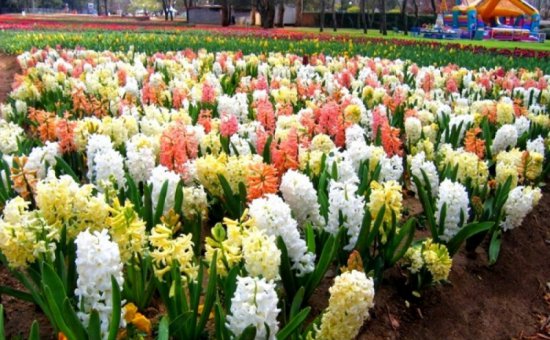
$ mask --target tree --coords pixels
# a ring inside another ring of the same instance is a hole
[[[320,32],[322,32],[324,31],[325,17],[325,0],[321,0],[320,17]]]
[[[416,27],[418,26],[419,18],[419,9],[417,1],[419,0],[413,0],[414,12],[415,16],[415,20],[414,27]]]
[[[189,21],[189,10],[193,5],[193,0],[184,0],[184,5],[186,13],[186,19],[188,23]]]
[[[277,13],[278,21],[277,26],[280,27],[284,27],[284,21],[285,5],[283,0],[280,0],[278,6],[278,15]]]
[[[165,15],[165,21],[167,21],[170,19],[172,22],[173,20],[173,0],[162,0],[162,5],[163,11]]]
[[[228,0],[222,0],[221,3],[221,23],[223,27],[229,26],[230,24],[230,9]]]
[[[404,26],[404,35],[408,35],[408,23],[407,8],[408,0],[403,0],[401,11],[401,21],[403,22]]]
[[[273,0],[256,0],[256,6],[255,6],[257,10],[260,14],[262,27],[268,29],[266,28],[271,28],[274,26],[275,8]]]
[[[337,21],[336,12],[336,8],[335,3],[336,5],[336,0],[332,0],[332,13],[333,31],[336,32],[337,30]]]
[[[431,5],[434,17],[434,19],[437,19],[437,9],[436,5],[435,0],[431,0]]]
[[[381,20],[380,33],[385,36],[386,34],[387,36],[387,32],[386,13],[386,0],[380,0],[380,8]]]
[[[366,0],[360,0],[360,19],[364,34],[367,34],[367,20],[365,10],[366,4]]]
[[[302,4],[302,0],[295,0],[296,16],[295,25],[297,26],[301,26],[302,24],[302,19],[303,11]]]

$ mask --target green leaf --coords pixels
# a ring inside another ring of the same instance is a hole
[[[239,200],[235,200],[235,195],[229,183],[223,175],[218,174],[218,178],[224,194],[226,204],[228,208],[232,218],[238,218],[240,215],[240,205]]]
[[[230,298],[233,297],[236,290],[236,285],[237,279],[238,273],[239,275],[240,267],[238,266],[234,266],[229,272],[227,276],[224,281],[225,281],[223,286],[224,288],[224,292],[227,299],[226,304],[228,311],[231,307],[231,302]]]
[[[432,205],[433,203],[428,197],[424,188],[418,177],[413,175],[413,180],[417,189],[420,200],[421,201],[430,230],[434,242],[439,242],[439,236],[437,226],[435,219],[434,210]]]
[[[491,265],[495,264],[498,259],[500,251],[502,240],[502,233],[500,229],[499,229],[492,233],[491,241],[489,247],[489,264]]]
[[[58,310],[61,311],[63,307],[63,301],[67,296],[64,285],[58,275],[51,266],[50,264],[44,262],[42,273],[43,286],[47,286],[51,289],[53,300],[56,305]]]
[[[157,340],[169,340],[169,322],[168,318],[165,314],[161,319],[158,329],[158,335]]]
[[[210,270],[207,288],[202,313],[200,317],[198,326],[195,334],[195,338],[199,338],[209,318],[210,313],[214,304],[216,295],[217,279],[217,252],[215,252],[211,262],[209,270]]]
[[[28,340],[40,340],[39,324],[38,323],[35,319],[31,325],[31,329],[29,335]],[[4,339],[3,335],[0,334],[0,339]],[[2,329],[3,331],[3,326]]]
[[[159,195],[159,199],[158,199],[154,217],[153,221],[153,225],[159,224],[164,211],[165,202],[168,188],[168,181],[165,181],[162,187]]]
[[[69,164],[65,162],[63,158],[55,156],[56,161],[56,165],[55,168],[56,172],[60,173],[61,174],[65,174],[71,176],[74,180],[75,182],[79,183],[80,181],[79,179]]]
[[[135,182],[133,178],[128,173],[124,176],[126,177],[126,181],[128,188],[128,194],[127,196],[134,206],[135,210],[139,212],[141,209],[142,202],[139,193],[139,191]]]
[[[187,325],[189,320],[193,317],[193,312],[189,311],[186,311],[181,314],[173,320],[171,320],[169,327],[171,335],[176,338],[185,338],[181,336],[181,335]]]
[[[175,307],[176,315],[180,315],[184,312],[189,311],[189,306],[187,302],[187,298],[183,291],[183,286],[181,277],[179,267],[177,263],[173,263],[171,270],[171,276],[173,281],[172,283],[174,286],[174,298],[170,299],[170,303]]]
[[[257,330],[255,326],[249,325],[238,338],[240,340],[251,340],[255,339]]]
[[[315,234],[312,226],[310,222],[306,225],[305,232],[305,236],[307,248],[309,252],[314,253],[316,252]]]
[[[6,286],[0,286],[0,295],[8,295],[16,298],[20,300],[26,301],[34,303],[34,299],[32,295],[26,292],[19,290]]]
[[[364,254],[367,252],[371,245],[375,235],[370,234],[376,234],[376,230],[371,230],[371,216],[369,211],[365,211],[362,223],[357,242],[355,248],[360,254]]]
[[[386,206],[384,204],[379,211],[377,216],[374,222],[373,228],[376,230],[380,230],[380,226],[382,225],[385,213]]]
[[[222,308],[220,305],[219,301],[217,301],[215,307],[215,331],[216,335],[215,338],[221,340],[228,340],[229,338],[228,331],[226,327],[225,326],[225,316]]]
[[[63,311],[63,317],[67,324],[70,325],[74,332],[76,337],[79,339],[85,339],[87,335],[85,327],[82,324],[68,298],[64,298],[62,313]]]
[[[271,152],[270,148],[273,140],[273,136],[271,134],[267,139],[265,144],[264,147],[263,152],[262,154],[264,163],[269,164],[271,163]]]
[[[90,315],[90,316],[88,328],[88,339],[91,340],[101,340],[101,331],[100,320],[98,312],[94,309]]]
[[[4,323],[4,308],[2,304],[0,304],[0,340],[6,340],[4,328],[5,330]]]
[[[338,243],[334,235],[330,235],[323,248],[320,256],[319,261],[314,270],[311,274],[306,284],[305,292],[304,297],[304,301],[308,301],[316,287],[318,286],[325,274],[333,260],[336,252]],[[339,239],[339,235],[337,238]]]
[[[445,223],[447,207],[447,203],[445,202],[442,206],[440,213],[438,224],[438,235],[442,235],[444,233],[445,229]]]
[[[121,316],[121,293],[119,285],[115,278],[112,275],[111,279],[112,291],[112,313],[109,325],[109,329],[108,338],[110,340],[116,340],[119,328]]]
[[[486,222],[481,222],[471,223],[461,228],[457,234],[447,243],[447,247],[451,256],[455,254],[459,249],[462,243],[467,239],[481,232],[489,230],[495,223],[491,221]]]
[[[182,211],[181,210],[183,203],[183,182],[179,181],[177,186],[176,189],[176,195],[174,199],[174,210],[179,216],[183,215]]]
[[[145,185],[144,188],[144,202],[142,215],[144,220],[146,221],[148,229],[150,229],[154,226],[153,221],[153,217],[152,196],[152,191],[151,189],[152,185]]]
[[[49,286],[45,285],[44,284],[43,288],[46,299],[48,305],[51,310],[51,316],[54,320],[49,320],[54,323],[55,327],[62,332],[63,332],[66,337],[70,340],[77,340],[77,338],[67,324],[63,318],[60,308],[58,307],[58,302],[56,302],[53,294]],[[59,303],[62,303],[62,299]]]
[[[310,307],[306,307],[306,308],[300,311],[295,317],[290,320],[290,322],[286,324],[284,328],[280,330],[276,336],[277,340],[284,340],[286,339],[296,331],[300,325],[302,325],[305,320],[309,314],[309,313],[311,309]]]
[[[296,286],[294,277],[292,273],[290,260],[288,255],[288,251],[284,242],[281,236],[277,236],[277,245],[281,252],[281,256],[280,271],[281,279],[286,292],[287,296],[291,297],[295,295],[296,291]]]
[[[304,295],[305,293],[305,288],[302,286],[297,292],[292,302],[289,315],[289,319],[291,319],[295,316],[296,316],[302,304]]]
[[[415,227],[415,218],[411,218],[400,228],[399,232],[393,240],[391,250],[390,248],[389,252],[392,256],[389,265],[392,266],[403,257],[406,252],[409,248],[413,240],[416,228]],[[404,243],[402,241],[405,239]]]

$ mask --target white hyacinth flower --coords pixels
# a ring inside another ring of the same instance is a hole
[[[292,268],[297,270],[299,276],[314,271],[315,262],[315,254],[308,252],[305,240],[301,239],[297,223],[291,216],[291,209],[280,197],[272,194],[268,194],[261,198],[256,199],[251,202],[249,206],[249,214],[256,222],[258,229],[265,231],[268,235],[272,235],[276,237],[280,236],[283,240],[288,251],[288,254],[293,264]]]
[[[435,218],[437,223],[440,221],[444,203],[446,206],[444,224],[444,234],[440,236],[442,240],[448,241],[457,234],[462,226],[461,223],[467,222],[469,211],[469,199],[466,189],[462,184],[454,182],[446,178],[439,186],[439,196],[436,202],[436,207]]]
[[[111,277],[114,277],[120,287],[122,286],[124,281],[123,274],[123,266],[121,262],[118,244],[111,241],[106,229],[104,229],[100,232],[96,231],[92,234],[87,230],[80,233],[76,238],[75,243],[77,247],[76,254],[77,287],[74,294],[78,298],[79,304],[78,316],[85,326],[88,326],[91,312],[96,311],[98,312],[101,325],[101,335],[103,339],[107,339],[108,335],[109,325],[112,313],[112,286]]]
[[[277,308],[278,298],[275,289],[275,284],[262,278],[244,277],[237,277],[237,287],[233,297],[231,299],[231,304],[230,315],[227,316],[227,321],[226,325],[231,332],[238,338],[248,326],[256,326],[256,340],[263,340],[267,339],[272,340],[276,339],[276,334],[279,328],[277,317],[281,309]],[[267,329],[269,327],[269,336]]]

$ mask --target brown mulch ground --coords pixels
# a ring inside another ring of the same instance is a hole
[[[0,104],[6,100],[8,94],[11,90],[11,85],[15,74],[20,72],[20,68],[15,57],[14,56],[4,55],[0,54]]]
[[[420,299],[414,299],[402,289],[403,278],[397,269],[389,271],[375,299],[376,305],[371,314],[372,318],[365,325],[358,339],[508,339],[512,338],[535,339],[550,339],[550,221],[545,219],[550,216],[550,190],[545,187],[543,198],[535,212],[529,215],[522,226],[505,234],[499,260],[494,266],[488,267],[484,249],[479,249],[475,258],[467,257],[463,250],[455,256],[449,284],[426,290]],[[8,338],[20,333],[27,334],[33,320],[38,319],[41,325],[42,338],[50,338],[52,331],[45,317],[31,304],[19,301],[7,296],[1,296],[6,314],[6,331]],[[0,102],[4,101],[11,88],[12,77],[19,69],[14,56],[0,55]],[[332,280],[326,279],[310,301],[317,312],[325,307],[328,300],[328,288]],[[6,269],[0,267],[0,285],[18,285]]]

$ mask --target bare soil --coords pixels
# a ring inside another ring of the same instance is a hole
[[[489,267],[485,253],[487,245],[477,251],[476,256],[467,256],[463,249],[455,256],[449,284],[437,286],[423,292],[421,298],[412,297],[404,287],[404,278],[397,268],[389,270],[380,289],[376,292],[375,307],[371,314],[371,318],[364,326],[358,339],[550,339],[550,220],[550,190],[545,187],[543,198],[534,212],[528,216],[522,226],[504,234],[500,260],[494,265]],[[40,324],[42,338],[54,338],[52,329],[44,315],[34,305],[2,295],[1,300],[6,312],[6,334],[9,338],[21,333],[27,334],[33,320],[37,319]],[[0,55],[0,102],[4,102],[10,90],[14,74],[21,71],[14,56]],[[333,275],[329,274],[310,301],[316,314],[326,306]],[[0,284],[21,288],[6,268],[0,267]]]
[[[4,102],[12,88],[11,85],[15,74],[21,72],[19,65],[15,56],[7,55],[0,54],[0,103]]]

